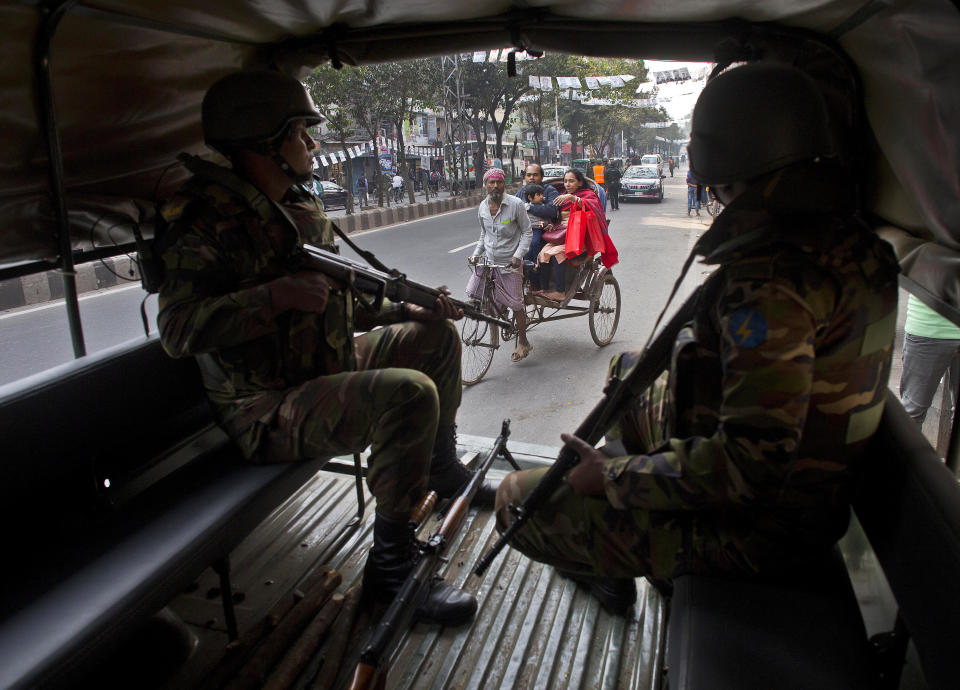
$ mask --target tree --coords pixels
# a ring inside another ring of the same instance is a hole
[[[353,185],[353,162],[348,152],[346,140],[353,132],[354,123],[347,109],[342,106],[352,86],[352,72],[339,70],[329,66],[321,66],[308,76],[306,82],[317,108],[326,119],[328,127],[337,137],[345,157],[346,173],[345,185],[347,192],[346,214],[352,214],[354,210]]]
[[[440,83],[441,77],[437,61],[429,58],[374,65],[368,68],[377,75],[375,80],[389,97],[385,111],[386,119],[391,120],[396,130],[399,151],[401,158],[399,165],[400,173],[405,180],[409,179],[403,130],[403,123],[408,122],[412,123],[414,115],[427,107],[436,107],[440,99]],[[412,184],[408,191],[410,203],[414,202],[414,190]]]
[[[632,80],[621,86],[603,85],[596,88],[569,92],[560,105],[560,122],[570,134],[573,158],[582,135],[586,144],[592,145],[599,157],[617,133],[623,130],[630,119],[628,111],[635,108],[636,96],[631,84],[638,83]],[[583,83],[589,77],[632,75],[641,81],[645,80],[647,71],[642,60],[599,58],[574,58],[568,68],[574,73],[567,76],[578,76]]]
[[[555,100],[558,96],[556,91],[545,91],[532,87],[517,103],[517,109],[521,122],[532,130],[535,138],[536,162],[541,162],[542,154],[540,146],[543,131],[553,115]],[[558,76],[572,76],[575,58],[564,54],[550,53],[535,61],[524,63],[523,71],[525,76],[553,77]]]

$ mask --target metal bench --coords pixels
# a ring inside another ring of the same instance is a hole
[[[353,473],[357,479],[358,513],[343,530],[360,525],[364,508],[360,461],[339,463],[323,458],[306,462],[259,465],[244,462],[225,434],[214,425],[194,360],[172,360],[165,355],[156,337],[128,343],[0,388],[0,435],[4,445],[0,476],[3,521],[11,536],[4,548],[6,566],[0,584],[0,687],[40,687],[65,685],[104,658],[128,636],[212,564],[220,575],[225,618],[231,638],[237,635],[229,578],[229,552],[258,524],[321,469]]]
[[[956,597],[956,584],[960,579],[960,487],[892,393],[888,393],[883,421],[868,450],[853,507],[889,583],[899,609],[894,629],[867,639],[865,625],[844,563],[837,551],[790,579],[746,580],[697,576],[677,577],[670,612],[668,665],[671,689],[780,688],[897,688],[909,638],[914,641],[925,680],[931,688],[953,688],[960,677],[960,657],[956,652],[956,623],[960,618],[960,597]]]

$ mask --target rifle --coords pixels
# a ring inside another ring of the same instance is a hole
[[[349,688],[353,690],[366,690],[374,687],[381,663],[389,657],[389,652],[402,632],[409,627],[414,613],[426,593],[430,582],[442,563],[444,552],[461,528],[472,500],[497,456],[502,455],[514,465],[514,460],[506,448],[510,419],[503,421],[500,435],[469,481],[449,506],[438,528],[427,541],[418,543],[419,558],[381,620],[372,632],[370,639],[362,652]]]
[[[444,293],[439,289],[427,286],[408,279],[406,275],[395,269],[380,270],[332,252],[309,245],[304,245],[299,267],[320,272],[363,294],[374,296],[372,307],[377,310],[385,298],[395,302],[405,301],[433,310],[437,297]],[[470,304],[448,297],[449,300],[469,318],[485,321],[503,328],[511,328],[512,324],[502,319],[483,313]]]
[[[599,442],[606,431],[621,413],[625,402],[643,393],[670,364],[675,339],[682,327],[692,319],[709,286],[712,292],[719,281],[709,281],[698,287],[656,337],[649,344],[633,367],[624,374],[618,371],[613,372],[607,381],[600,400],[573,434],[592,446]],[[567,473],[580,462],[580,456],[566,445],[561,450],[556,460],[519,506],[509,506],[514,519],[490,549],[477,562],[472,573],[482,575],[511,538],[532,516],[544,501],[560,487]]]

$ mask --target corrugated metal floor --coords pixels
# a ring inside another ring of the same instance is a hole
[[[479,602],[478,616],[471,625],[454,628],[418,624],[409,631],[392,660],[386,684],[387,689],[494,688],[508,689],[559,688],[653,689],[660,687],[666,605],[657,592],[638,579],[639,600],[630,619],[606,614],[589,594],[555,573],[554,568],[536,563],[507,548],[481,579],[469,573],[475,562],[496,537],[492,512],[472,509],[457,541],[448,550],[449,561],[443,572],[447,580],[476,594]],[[241,633],[263,617],[279,598],[288,594],[312,570],[324,564],[342,573],[341,593],[358,581],[371,539],[374,506],[369,502],[363,522],[351,533],[337,537],[356,509],[353,479],[321,472],[292,499],[275,511],[231,556],[232,576]],[[202,687],[203,679],[222,657],[226,642],[216,575],[206,571],[192,590],[178,597],[169,607],[189,624],[200,640],[193,657],[165,687],[171,688]],[[542,463],[553,451],[512,443],[507,445],[524,467]],[[363,640],[352,640],[353,656],[345,660],[337,687],[342,687],[350,675]],[[303,673],[294,687],[305,687],[320,661],[318,657]],[[482,447],[486,440],[460,437],[461,451]],[[489,477],[502,477],[510,468],[496,464]],[[432,532],[432,522],[423,531]]]

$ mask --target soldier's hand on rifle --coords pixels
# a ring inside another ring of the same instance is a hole
[[[445,286],[440,286],[441,295],[437,297],[433,310],[428,310],[418,305],[409,303],[405,303],[405,307],[408,319],[415,320],[426,321],[448,319],[457,320],[463,317],[463,311],[455,306],[449,299],[450,290]]]
[[[279,314],[287,311],[294,310],[311,313],[324,313],[327,303],[330,289],[336,286],[336,281],[321,273],[314,271],[302,271],[275,279],[269,283],[272,305],[275,313]]]
[[[568,434],[561,434],[562,441],[580,456],[580,462],[566,474],[566,481],[578,495],[602,495],[604,491],[604,473],[607,456],[578,437]]]
[[[511,257],[510,263],[511,267],[512,267],[516,268],[521,266],[523,260],[519,257]]]

